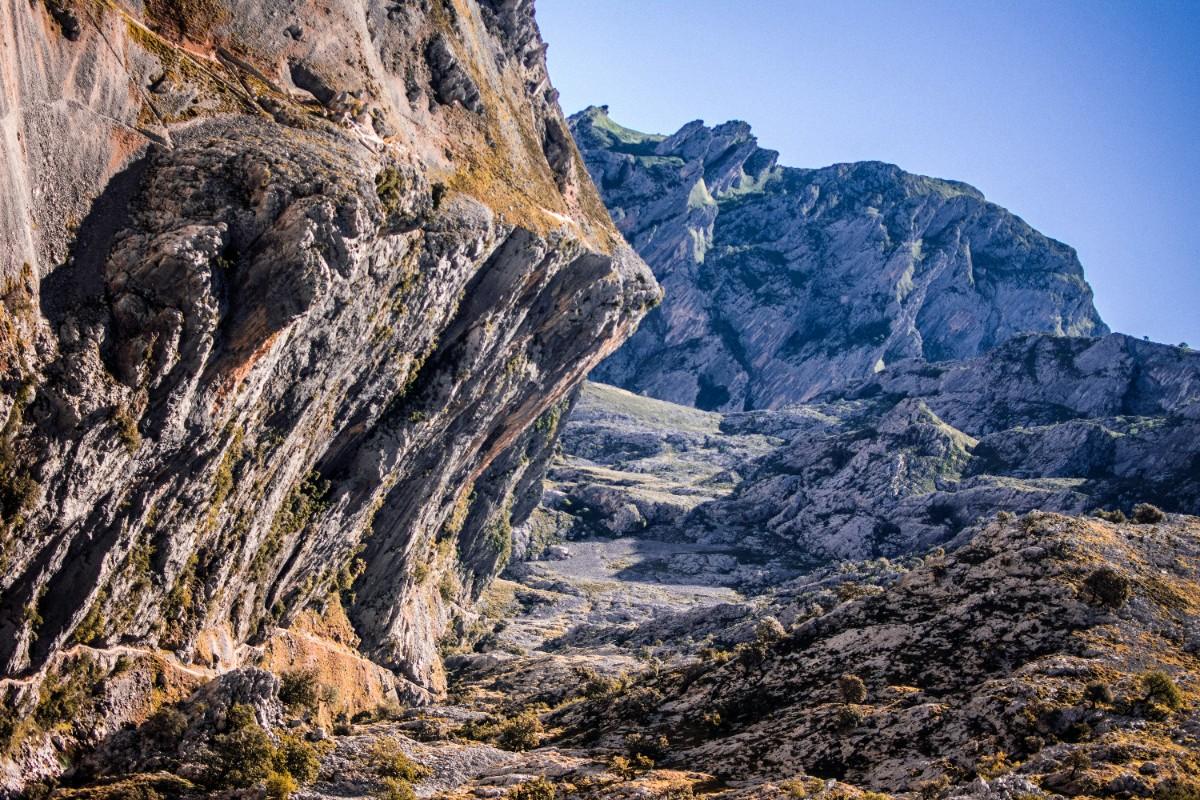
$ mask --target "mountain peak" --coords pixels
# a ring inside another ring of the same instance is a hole
[[[896,165],[878,161],[848,162],[812,170],[778,165],[778,152],[760,147],[749,123],[734,120],[711,127],[696,119],[667,137],[620,127],[602,108],[592,107],[569,120],[587,166],[620,230],[653,269],[666,290],[666,300],[626,345],[599,368],[595,378],[659,398],[712,410],[734,410],[775,407],[805,400],[824,390],[867,376],[897,360],[915,358],[931,361],[974,357],[1023,332],[1092,337],[1106,333],[1074,249],[1043,235],[966,183],[909,173]]]

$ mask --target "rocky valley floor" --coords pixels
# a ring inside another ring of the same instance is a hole
[[[1194,797],[1200,755],[1200,519],[1175,515],[1142,524],[1035,512],[1021,517],[1001,514],[919,560],[847,563],[785,582],[774,591],[749,597],[719,586],[659,581],[646,565],[697,554],[698,546],[625,538],[580,540],[553,547],[539,560],[516,565],[488,591],[470,646],[445,654],[452,676],[449,703],[417,708],[386,706],[352,720],[324,721],[321,691],[296,699],[296,678],[232,673],[219,681],[229,692],[206,691],[178,705],[181,722],[205,744],[161,749],[161,713],[130,734],[143,743],[124,783],[102,777],[119,758],[94,760],[88,789],[58,789],[68,797],[216,796],[205,780],[254,748],[227,748],[231,714],[213,723],[214,698],[246,703],[274,722],[280,746],[301,741],[314,760],[296,797],[313,798],[476,798],[878,797],[877,793],[917,797]]]
[[[338,798],[513,798],[928,798],[1145,797],[1190,800],[1200,788],[1200,518],[1139,505],[1132,517],[1011,511],[1058,496],[1049,481],[976,476],[974,488],[995,509],[956,529],[944,519],[938,536],[901,554],[830,558],[814,565],[720,510],[750,501],[782,508],[780,485],[801,499],[860,509],[893,474],[894,503],[869,510],[917,527],[923,502],[971,493],[963,458],[978,458],[978,445],[925,408],[890,431],[853,399],[746,414],[703,412],[588,383],[571,413],[541,506],[513,536],[518,559],[460,617],[441,647],[449,684],[446,698],[425,706],[402,702],[353,649],[353,636],[333,601],[321,619],[270,640],[254,668],[192,676],[149,662],[146,653],[76,649],[37,708],[65,736],[112,711],[114,678],[153,682],[159,710],[80,748],[90,750],[51,793],[62,798],[259,797]],[[970,420],[950,399],[927,393],[945,413]],[[1079,503],[1087,484],[1064,479]],[[1052,440],[1059,426],[1046,424],[1037,435]]]

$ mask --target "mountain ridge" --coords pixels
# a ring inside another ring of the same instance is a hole
[[[592,107],[569,118],[585,161],[618,226],[663,282],[668,297],[624,347],[597,369],[594,379],[710,410],[750,410],[810,399],[821,391],[870,374],[881,365],[913,356],[935,361],[975,356],[1020,333],[1043,332],[1064,335],[1101,335],[1108,332],[1091,303],[1091,292],[1073,249],[1040,234],[966,184],[911,174],[885,162],[858,162],[811,169],[778,166],[776,152],[759,148],[748,124],[734,121],[709,128],[695,120],[669,136],[643,134],[615,124],[601,107]]]

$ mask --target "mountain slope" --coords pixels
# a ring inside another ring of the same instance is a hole
[[[746,123],[731,122],[711,128],[693,121],[669,137],[642,134],[616,125],[602,108],[592,107],[571,117],[570,124],[585,161],[619,229],[651,267],[666,290],[665,305],[651,313],[631,340],[596,370],[593,379],[663,399],[708,410],[751,410],[807,400],[824,389],[868,376],[881,366],[912,357],[935,361],[974,357],[1023,332],[1089,337],[1106,333],[1073,249],[1044,236],[967,185],[909,174],[891,165],[871,161],[805,170],[777,165],[775,152],[759,148]]]
[[[1014,513],[1043,510],[1080,514],[1099,508],[1117,508],[1128,514],[1138,502],[1153,502],[1180,513],[1200,513],[1200,353],[1114,334],[1100,339],[1020,336],[972,360],[931,364],[917,359],[898,363],[867,379],[786,409],[718,415],[677,406],[589,383],[563,431],[564,456],[549,472],[555,489],[544,500],[569,535],[632,535],[700,543],[739,555],[707,579],[763,589],[788,574],[841,561],[920,554],[1001,509]]]
[[[795,797],[821,789],[818,779],[846,781],[862,789],[937,797],[1125,796],[1173,797],[1197,788],[1197,648],[1198,533],[1195,518],[1176,517],[1148,525],[1129,525],[1035,513],[1021,519],[997,519],[973,530],[951,552],[934,554],[884,587],[829,584],[823,593],[780,598],[770,610],[792,623],[760,625],[758,637],[735,648],[714,648],[678,668],[651,670],[607,696],[564,706],[550,720],[568,729],[561,745],[621,750],[626,731],[649,743],[662,734],[661,767],[710,771],[734,787],[758,786],[752,797]]]
[[[271,643],[311,641],[280,630],[312,616],[348,617],[354,629],[341,637],[388,669],[361,664],[393,697],[426,698],[444,685],[437,643],[509,557],[509,531],[531,507],[556,425],[532,425],[626,335],[659,294],[651,274],[614,231],[574,149],[545,71],[544,51],[527,2],[452,0],[402,5],[340,0],[320,5],[235,0],[89,3],[8,3],[0,14],[3,40],[0,171],[15,191],[0,220],[4,301],[0,318],[0,564],[0,687],[7,711],[32,711],[73,652],[146,653],[191,677],[266,659],[279,671],[308,656]],[[2,754],[51,772],[71,742],[36,713],[35,729],[3,727]],[[101,721],[112,730],[157,696],[145,682],[140,699],[124,696]],[[339,703],[353,711],[356,686]],[[18,781],[31,775],[7,761]]]

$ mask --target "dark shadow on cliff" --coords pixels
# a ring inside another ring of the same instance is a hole
[[[42,278],[40,290],[41,311],[54,330],[72,313],[78,313],[89,307],[95,308],[102,303],[105,287],[104,268],[114,240],[119,232],[128,226],[134,199],[138,193],[149,162],[148,155],[144,153],[111,178],[104,190],[94,201],[88,214],[79,226],[67,261]]]

